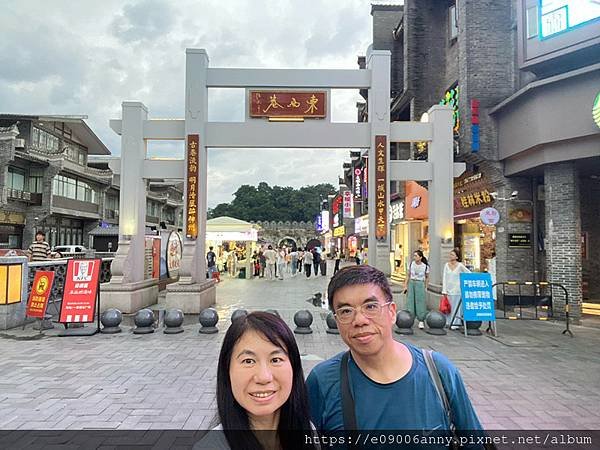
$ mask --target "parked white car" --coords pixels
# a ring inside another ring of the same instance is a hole
[[[84,246],[80,245],[65,245],[61,246],[58,246],[54,247],[53,252],[58,253],[62,255],[74,253],[79,253],[84,252],[87,250]]]

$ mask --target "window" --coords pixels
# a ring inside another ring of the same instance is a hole
[[[29,172],[29,183],[28,187],[30,192],[35,193],[43,193],[43,169],[39,168],[32,168]]]
[[[538,36],[538,11],[537,6],[533,6],[526,10],[527,30],[526,29],[527,35],[527,39],[534,38]]]
[[[12,189],[23,191],[25,190],[25,171],[17,168],[9,167],[8,172],[8,181],[7,186]]]
[[[59,138],[43,130],[33,127],[32,144],[33,147],[43,150],[54,152],[58,151],[60,142]]]
[[[86,182],[57,174],[53,181],[53,194],[90,203],[98,204],[98,194],[96,190]]]
[[[458,31],[457,12],[456,6],[455,4],[449,7],[449,39],[452,40],[457,39],[458,35]]]

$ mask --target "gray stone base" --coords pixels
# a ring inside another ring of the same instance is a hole
[[[213,306],[216,302],[216,288],[214,280],[206,280],[205,282],[188,284],[176,283],[167,286],[167,291],[165,299],[165,308],[168,309],[174,308],[181,309],[184,314],[199,314],[201,310]]]
[[[35,320],[31,318],[26,318],[25,313],[25,309],[26,305],[24,301],[20,303],[13,304],[7,305],[0,305],[0,330],[5,330],[13,328],[24,325],[25,323],[29,323]]]
[[[157,303],[158,299],[158,285],[156,280],[148,280],[140,283],[118,284],[109,283],[101,286],[100,310],[103,312],[110,308],[115,308],[124,313],[134,313],[146,307]]]

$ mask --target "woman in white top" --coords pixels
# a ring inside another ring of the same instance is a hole
[[[219,425],[213,430],[223,430],[219,433],[213,431],[195,445],[193,449],[243,449],[248,450],[318,448],[305,445],[305,440],[297,438],[305,433],[309,436],[314,433],[314,427],[310,421],[308,401],[300,355],[294,335],[284,321],[274,314],[263,312],[253,312],[232,322],[224,338],[218,361],[216,395]]]
[[[429,275],[429,266],[427,260],[421,250],[416,250],[413,254],[413,260],[410,265],[405,284],[405,291],[407,294],[407,309],[413,316],[417,318],[419,322],[418,327],[424,330],[424,321],[427,314],[426,298],[426,294]]]
[[[460,274],[462,273],[471,272],[460,261],[458,250],[451,250],[449,253],[449,261],[444,265],[443,275],[442,294],[448,295],[447,296],[451,305],[451,312],[446,318],[446,323],[449,328],[456,329],[462,320],[462,315],[458,312],[454,322],[452,325],[450,322],[456,311],[461,296],[460,281]]]

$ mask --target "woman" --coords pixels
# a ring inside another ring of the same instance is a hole
[[[284,274],[286,266],[286,258],[287,256],[286,251],[284,247],[281,247],[278,252],[277,255],[277,273],[279,277],[279,281],[284,279]]]
[[[291,276],[294,277],[296,276],[298,264],[298,252],[296,248],[294,247],[289,255],[290,259],[291,267]]]
[[[461,319],[460,312],[458,313],[454,323],[450,323],[457,309],[458,304],[461,297],[460,282],[460,273],[470,272],[471,271],[460,262],[460,256],[458,250],[454,249],[449,252],[448,262],[444,265],[443,275],[442,294],[448,295],[447,296],[451,305],[451,312],[446,318],[446,325],[451,329],[457,329]]]
[[[194,448],[245,449],[289,449],[304,448],[305,441],[297,438],[301,433],[315,429],[310,422],[307,395],[299,351],[293,334],[283,320],[273,314],[262,312],[252,312],[246,316],[234,321],[229,328],[224,338],[217,367],[217,390],[216,394],[219,425],[214,430],[223,430],[223,434],[209,434]],[[261,429],[272,431],[262,433]]]
[[[426,300],[426,294],[429,275],[429,266],[427,260],[421,250],[416,250],[413,254],[413,261],[411,262],[405,284],[405,291],[407,294],[407,309],[419,320],[418,329],[424,329],[424,321],[427,313]]]

